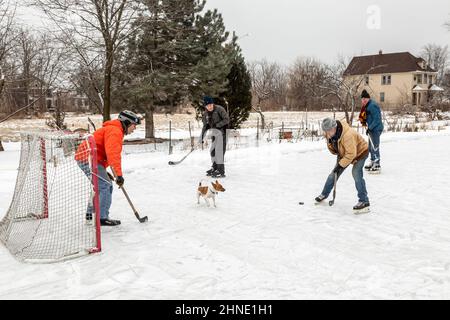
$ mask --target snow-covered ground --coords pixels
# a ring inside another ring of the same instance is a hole
[[[17,262],[4,247],[0,245],[0,298],[93,299],[293,299],[310,298],[339,299],[450,299],[450,199],[447,194],[450,172],[447,168],[450,155],[450,132],[391,133],[383,135],[381,148],[383,173],[378,176],[366,176],[372,213],[358,216],[352,214],[352,207],[357,201],[351,173],[346,171],[338,185],[335,207],[313,205],[313,199],[319,192],[336,159],[326,149],[324,142],[275,143],[255,148],[231,150],[226,156],[227,176],[223,181],[226,192],[218,196],[218,209],[196,204],[195,190],[209,164],[208,151],[197,151],[177,167],[169,167],[166,162],[182,157],[182,152],[169,156],[157,153],[124,154],[124,173],[127,189],[141,215],[148,215],[151,222],[139,225],[121,192],[115,190],[111,217],[122,219],[122,226],[103,230],[103,253],[52,265],[31,265]],[[17,143],[6,143],[6,152],[0,153],[0,217],[6,212],[12,196],[19,156]]]
[[[195,110],[192,109],[190,114],[154,114],[155,136],[162,138],[169,138],[169,123],[172,122],[172,139],[183,139],[189,137],[189,123],[194,136],[198,136],[201,130],[202,124],[195,116]],[[308,123],[310,129],[319,128],[319,121],[326,117],[336,117],[336,119],[342,119],[346,117],[342,111],[335,114],[331,112],[264,112],[265,120],[267,125],[273,124],[274,127],[281,127],[283,123],[287,128],[297,127]],[[20,131],[41,130],[48,130],[49,128],[46,124],[46,119],[51,118],[51,114],[45,114],[43,119],[11,119],[0,124],[0,135],[3,141],[18,141]],[[96,127],[100,127],[102,123],[102,115],[92,115],[68,113],[65,118],[66,126],[71,130],[88,127],[88,117],[95,123]],[[254,134],[260,117],[258,113],[251,113],[247,121],[242,124],[242,135],[250,131]],[[433,122],[427,122],[424,113],[420,118],[421,123],[416,126],[426,125],[428,129],[436,128],[439,125],[448,125],[449,121]],[[415,117],[406,115],[399,118],[397,125],[409,123],[414,123]],[[133,138],[141,138],[145,136],[144,126],[139,126],[137,131]],[[385,113],[384,117],[389,121],[393,121],[399,117],[390,115],[390,113]],[[112,119],[117,118],[117,114],[111,114]],[[355,122],[358,115],[355,112]]]

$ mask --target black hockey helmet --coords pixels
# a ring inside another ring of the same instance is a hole
[[[119,120],[123,123],[126,128],[130,126],[132,124],[139,125],[141,124],[141,120],[137,114],[133,112],[128,110],[125,110],[119,113],[118,120]]]

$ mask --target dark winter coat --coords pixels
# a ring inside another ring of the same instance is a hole
[[[214,108],[212,112],[207,111],[206,109],[202,116],[203,127],[201,135],[202,139],[203,138],[207,130],[212,129],[216,129],[220,130],[224,132],[227,129],[230,122],[228,114],[226,110],[222,106],[218,105],[214,105]]]
[[[366,107],[367,121],[367,127],[369,131],[374,132],[382,132],[384,128],[382,120],[381,111],[380,107],[378,105],[375,101],[371,100],[370,99]]]

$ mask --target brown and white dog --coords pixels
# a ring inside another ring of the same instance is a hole
[[[203,197],[208,207],[210,207],[210,204],[209,199],[213,200],[214,207],[216,207],[215,198],[216,195],[220,192],[225,192],[225,190],[223,186],[217,180],[214,182],[212,182],[205,186],[202,185],[202,180],[199,184],[197,191],[197,203],[200,204],[200,197]]]

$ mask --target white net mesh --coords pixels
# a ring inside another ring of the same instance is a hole
[[[83,137],[61,133],[28,133],[22,135],[22,142],[20,162],[16,184],[12,202],[6,215],[0,223],[0,239],[15,257],[22,261],[33,262],[52,262],[100,251],[100,229],[98,223],[98,185],[95,143],[91,136]]]

